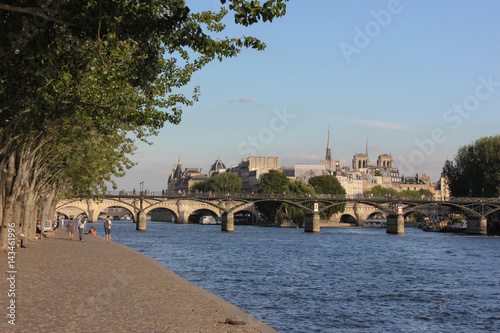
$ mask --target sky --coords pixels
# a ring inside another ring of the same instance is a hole
[[[119,190],[139,189],[142,181],[145,189],[158,192],[167,187],[168,177],[180,158],[183,168],[202,168],[206,173],[218,157],[229,167],[250,156],[279,157],[281,166],[293,167],[295,163],[316,163],[325,158],[328,131],[330,131],[332,158],[341,161],[342,166],[352,167],[353,154],[364,153],[367,145],[371,164],[375,166],[378,155],[391,153],[402,175],[428,174],[433,181],[438,181],[445,161],[453,159],[458,149],[482,137],[500,135],[500,19],[500,0],[405,0],[365,1],[343,0],[290,0],[285,17],[245,28],[234,25],[230,14],[226,18],[227,27],[221,36],[256,36],[267,44],[266,51],[243,50],[237,57],[211,63],[194,75],[189,85],[180,91],[190,95],[194,86],[200,86],[201,95],[197,104],[185,109],[179,125],[166,124],[157,136],[150,138],[152,146],[138,142],[136,154],[131,159],[139,163],[116,181]],[[192,11],[215,10],[218,6],[216,0],[186,0]]]

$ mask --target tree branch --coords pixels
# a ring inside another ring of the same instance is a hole
[[[38,16],[47,20],[62,24],[62,25],[71,26],[75,26],[75,24],[68,22],[63,21],[49,16],[43,13],[43,9],[39,8],[29,7],[25,8],[4,4],[0,4],[0,10],[4,10],[22,13],[27,14],[31,14],[35,16]]]

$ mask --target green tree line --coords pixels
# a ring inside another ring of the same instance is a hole
[[[321,194],[330,195],[345,195],[345,190],[340,184],[335,176],[328,175],[311,177],[307,183],[302,182],[297,180],[291,181],[282,173],[276,170],[271,170],[261,177],[259,193],[266,193],[271,196],[276,195],[293,195],[307,197],[314,197]],[[285,220],[290,220],[297,224],[299,227],[303,227],[305,221],[306,213],[304,210],[292,204],[268,201],[254,203],[265,220],[280,223]],[[332,214],[344,211],[346,204],[341,204],[321,211],[319,216],[323,219],[329,219]],[[303,204],[309,207],[311,210],[313,203]],[[319,202],[320,210],[323,204]]]
[[[433,193],[427,189],[420,189],[417,191],[412,190],[408,190],[398,191],[392,188],[387,188],[380,185],[376,185],[369,190],[363,192],[366,195],[371,195],[380,197],[384,196],[395,197],[416,198],[420,198],[423,194],[424,198],[433,197]]]
[[[200,89],[196,87],[188,94],[180,93],[179,89],[187,85],[194,74],[210,62],[236,56],[243,48],[264,49],[266,45],[256,37],[227,37],[224,31],[226,26],[223,19],[231,12],[233,24],[248,26],[260,21],[270,21],[285,14],[287,0],[254,1],[236,0],[220,0],[219,10],[193,13],[184,0],[117,1],[87,0],[21,0],[14,2],[0,1],[0,131],[0,252],[7,249],[7,224],[14,222],[18,231],[23,232],[29,239],[34,237],[36,219],[53,219],[56,204],[61,198],[79,196],[97,197],[106,191],[106,185],[112,178],[124,175],[125,171],[134,165],[130,158],[134,151],[134,138],[145,141],[167,123],[176,124],[180,122],[183,109],[197,101]]]
[[[190,190],[191,192],[208,193],[241,193],[242,189],[242,183],[241,178],[239,178],[237,174],[229,172],[218,174],[212,177],[197,183],[192,186]]]
[[[452,196],[457,197],[500,197],[500,135],[485,137],[476,140],[474,143],[460,147],[453,160],[447,160],[443,168],[443,175],[447,178],[450,191]]]

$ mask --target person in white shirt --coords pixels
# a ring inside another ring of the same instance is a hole
[[[84,217],[82,217],[79,221],[77,225],[79,232],[79,237],[80,241],[83,241],[84,233],[84,232],[86,229],[87,223],[87,219]]]
[[[111,232],[112,222],[109,215],[108,215],[106,220],[104,222],[104,226],[106,238],[106,240],[109,244],[111,241]]]

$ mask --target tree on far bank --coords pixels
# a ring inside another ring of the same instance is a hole
[[[457,153],[452,161],[447,160],[443,168],[443,174],[448,180],[451,195],[455,197],[466,197],[470,196],[475,197],[500,197],[500,135],[495,136],[484,137],[477,140],[473,143],[459,148]]]
[[[430,190],[426,189],[419,189],[418,191],[410,190],[404,190],[399,193],[400,196],[407,198],[420,198],[423,196],[426,198],[433,197],[433,193]]]
[[[387,188],[380,185],[376,185],[369,190],[365,191],[364,194],[371,194],[376,197],[386,196],[390,196],[395,197],[399,195],[398,191],[392,188]]]
[[[325,175],[321,176],[317,176],[309,178],[309,184],[315,188],[317,194],[323,194],[335,196],[343,196],[347,193],[336,177],[332,175]],[[341,212],[345,211],[345,203],[344,203],[329,208],[321,211],[320,216],[322,219],[329,220],[332,215]],[[326,205],[323,203],[319,203],[319,208]]]
[[[299,227],[303,227],[305,219],[306,213],[304,210],[294,205],[286,203],[283,203],[279,208],[276,214],[276,220],[279,222],[285,220],[289,220],[294,222]],[[301,196],[305,197],[308,196],[315,196],[315,189],[309,184],[297,180],[293,180],[287,185],[285,185],[283,189],[286,194]]]
[[[267,193],[270,197],[274,195],[280,195],[287,190],[286,186],[290,185],[290,180],[283,173],[276,170],[270,170],[269,172],[261,176],[260,182],[259,193]],[[265,202],[256,202],[255,205],[256,208],[260,213],[264,220],[275,222],[276,220],[276,215],[282,204],[281,202],[263,201]]]
[[[282,172],[275,170],[271,170],[260,178],[259,193],[267,193],[282,194],[287,189],[284,187],[289,186],[290,180]]]
[[[192,186],[191,193],[197,190],[200,192],[207,193],[210,191],[213,193],[241,193],[242,186],[242,182],[236,173],[226,172],[224,173],[218,174],[210,178],[203,181],[197,183]]]
[[[342,186],[336,177],[332,175],[325,175],[321,176],[317,176],[309,178],[309,184],[315,188],[317,194],[345,195],[346,193],[345,189]]]
[[[410,190],[404,190],[400,192],[392,188],[387,188],[380,185],[376,185],[369,190],[363,192],[366,195],[371,194],[376,197],[390,196],[391,197],[419,198],[423,196],[422,195],[426,198],[434,196],[430,190],[426,189],[419,189],[418,191]]]

